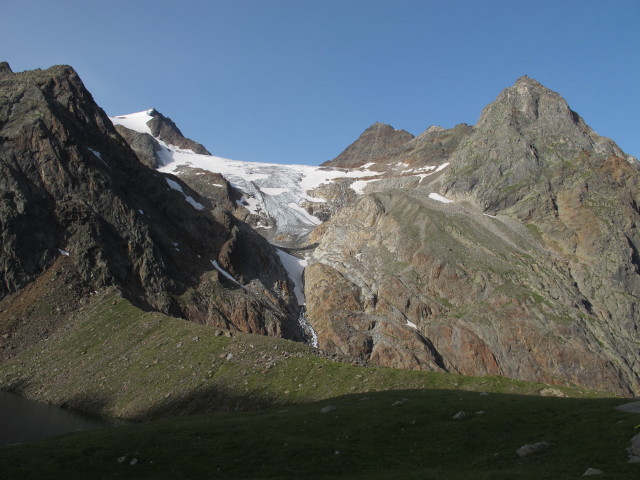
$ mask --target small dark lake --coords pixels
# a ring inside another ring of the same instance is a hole
[[[19,396],[8,392],[0,391],[0,446],[19,443],[27,443],[53,436],[71,432],[109,427],[114,425],[105,420],[23,398]]]

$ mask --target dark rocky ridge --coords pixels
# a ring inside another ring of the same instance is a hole
[[[0,80],[0,223],[2,235],[0,299],[20,290],[48,270],[65,250],[84,288],[92,290],[115,284],[130,299],[147,307],[216,326],[301,340],[303,336],[297,322],[298,307],[292,292],[293,286],[272,247],[248,227],[234,218],[224,207],[202,197],[176,177],[161,174],[142,165],[103,111],[97,106],[73,69],[66,66],[13,74],[4,63]],[[244,288],[225,278],[212,264],[213,260],[235,277]],[[25,319],[16,318],[6,329],[16,329]]]
[[[152,136],[146,133],[140,133],[129,129],[121,125],[115,125],[116,130],[127,142],[132,149],[136,154],[141,163],[150,168],[156,168],[162,165],[162,162],[158,155],[162,148],[158,141]]]

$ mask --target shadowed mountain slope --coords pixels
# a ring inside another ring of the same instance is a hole
[[[225,206],[231,201],[217,203],[202,197],[176,177],[152,170],[141,164],[105,114],[96,104],[73,69],[65,66],[14,74],[5,62],[0,75],[0,174],[0,222],[2,234],[0,298],[14,295],[53,267],[57,259],[64,256],[79,291],[88,292],[115,285],[129,298],[140,305],[203,323],[244,331],[276,335],[300,340],[304,338],[297,322],[298,310],[292,284],[275,251],[265,240],[232,216]],[[22,318],[4,316],[3,321],[9,340],[27,322]]]

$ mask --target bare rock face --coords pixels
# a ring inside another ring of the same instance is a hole
[[[376,163],[383,161],[391,155],[409,140],[413,139],[413,135],[403,130],[397,130],[388,125],[377,122],[364,131],[359,138],[342,152],[339,156],[332,160],[324,163],[323,166],[346,168],[357,168],[371,162]]]
[[[231,201],[228,197],[220,197],[220,202],[203,197],[178,178],[151,170],[139,162],[134,153],[90,95],[73,69],[65,66],[14,74],[4,63],[0,69],[0,219],[2,248],[0,252],[0,300],[16,293],[48,271],[62,255],[71,263],[82,292],[115,285],[135,303],[204,323],[243,331],[276,335],[302,340],[304,336],[297,322],[298,308],[291,283],[274,249],[244,224],[233,217],[227,208]],[[16,324],[2,327],[10,331]]]
[[[629,395],[640,393],[640,366],[638,362],[640,277],[637,257],[638,189],[640,171],[636,160],[624,154],[612,141],[595,135],[560,96],[525,76],[485,109],[476,127],[461,125],[451,130],[431,129],[385,158],[388,165],[407,157],[409,152],[423,152],[418,162],[449,163],[440,173],[399,189],[392,183],[376,182],[376,190],[336,213],[318,232],[319,245],[305,274],[308,319],[317,331],[321,348],[347,353],[378,364],[406,368],[437,369],[473,375],[488,374],[558,384],[573,384]],[[435,148],[437,138],[447,139],[446,148]]]
[[[150,135],[145,133],[140,133],[127,128],[122,125],[115,125],[116,130],[127,142],[132,149],[136,154],[141,163],[150,168],[156,168],[162,165],[158,153],[161,149],[161,147],[157,140]]]
[[[168,144],[192,151],[197,154],[207,155],[211,155],[207,149],[202,145],[184,136],[180,130],[170,118],[166,117],[156,110],[152,109],[149,114],[153,117],[147,124],[151,131],[153,137],[158,138]]]

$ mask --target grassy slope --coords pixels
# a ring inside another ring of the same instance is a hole
[[[639,418],[612,410],[622,399],[564,399],[521,395],[539,393],[545,386],[493,377],[474,378],[446,374],[353,366],[317,356],[305,345],[268,337],[238,334],[228,337],[219,331],[155,313],[143,312],[112,292],[96,297],[53,335],[0,366],[0,386],[30,397],[121,418],[139,420],[172,415],[218,411],[207,415],[180,416],[101,431],[80,433],[25,446],[0,448],[0,471],[9,478],[293,478],[388,478],[400,475],[409,478],[577,478],[587,467],[602,468],[610,478],[634,478],[640,467],[627,464],[625,451]],[[522,460],[513,453],[521,445],[543,440],[552,443],[547,451]],[[593,392],[554,387],[572,396],[595,396]],[[451,418],[460,409],[472,414],[458,422]],[[332,404],[336,409],[322,415],[320,408]],[[223,412],[236,409],[256,409],[252,412]],[[126,455],[128,460],[118,464],[117,458]]]
[[[0,389],[15,391],[25,396],[57,405],[63,405],[107,416],[133,420],[141,420],[173,414],[258,408],[318,400],[344,394],[380,390],[426,388],[456,389],[527,394],[536,394],[546,386],[494,377],[469,377],[438,373],[399,370],[374,367],[357,367],[318,356],[307,345],[269,337],[235,333],[231,338],[214,329],[152,312],[144,312],[112,292],[97,296],[67,324],[46,340],[40,342],[0,366]],[[587,391],[555,387],[571,396],[595,395]]]

